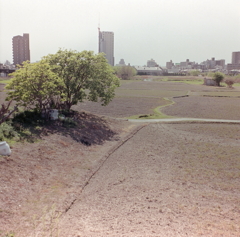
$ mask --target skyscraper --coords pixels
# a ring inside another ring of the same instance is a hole
[[[23,36],[17,35],[19,36],[14,36],[12,39],[13,58],[13,63],[14,65],[21,64],[25,61],[28,60],[30,61],[30,57],[29,40],[29,34],[23,34]]]
[[[101,52],[105,53],[105,56],[108,61],[109,64],[113,66],[114,66],[114,34],[113,32],[101,31],[100,32],[100,28],[98,28],[99,32],[99,53],[101,53]]]
[[[232,64],[240,64],[240,51],[236,52],[232,52]]]

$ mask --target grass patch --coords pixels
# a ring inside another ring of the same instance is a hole
[[[175,82],[179,82],[188,84],[193,85],[202,85],[204,81],[204,79],[200,77],[187,77],[185,76],[179,77],[175,76],[177,77],[164,77],[159,81]]]
[[[5,79],[0,79],[0,83],[5,84],[7,84],[11,82],[11,78],[8,79],[4,78]]]
[[[192,85],[203,85],[203,80],[184,80],[182,81],[178,80],[172,81],[174,80],[169,80],[172,82],[177,82],[184,83]]]
[[[159,106],[153,109],[153,114],[138,115],[134,115],[127,118],[130,119],[158,119],[173,118],[173,116],[169,116],[165,114],[164,115],[161,111],[160,112],[161,108],[174,104],[175,102],[167,98],[164,98],[167,102],[168,100],[168,104]]]
[[[240,85],[240,83],[234,83],[233,85],[233,89],[235,87],[239,87]],[[225,83],[223,82],[222,82],[221,83],[221,84],[227,87],[229,86]]]

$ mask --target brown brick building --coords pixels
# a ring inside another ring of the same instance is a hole
[[[14,65],[21,64],[25,61],[28,60],[30,61],[30,57],[29,40],[29,34],[23,34],[23,36],[17,35],[19,36],[14,36],[12,39],[13,58],[13,63]]]

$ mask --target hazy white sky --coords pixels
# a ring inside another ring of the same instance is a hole
[[[79,50],[91,50],[98,54],[98,30],[99,18],[101,31],[113,31],[115,39],[115,64],[122,58],[132,65],[144,65],[152,58],[163,67],[171,58],[175,64],[188,59],[199,63],[213,57],[217,59],[225,59],[227,64],[231,62],[231,54],[235,51],[240,51],[240,0],[0,0],[0,62],[12,61],[12,37],[26,33],[30,34],[31,61],[33,62],[50,53],[55,53],[59,48]]]

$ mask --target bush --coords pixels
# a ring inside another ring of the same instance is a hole
[[[10,106],[12,102],[13,101],[9,101],[9,102],[5,104],[1,104],[0,107],[0,124],[6,121],[14,112],[18,110],[19,109],[15,106],[13,110],[10,111]]]
[[[213,80],[216,81],[218,87],[219,85],[220,87],[220,83],[224,78],[224,74],[219,72],[215,72],[213,75]]]
[[[42,117],[40,112],[36,110],[30,111],[26,110],[28,111],[21,112],[15,115],[15,116],[12,121],[14,122],[12,123],[16,123],[32,125],[43,124],[45,121]]]
[[[14,129],[12,125],[6,122],[5,122],[1,124],[0,125],[0,141],[5,141],[3,140],[17,138],[19,137],[19,135]]]
[[[231,78],[226,79],[224,82],[229,86],[227,87],[232,88],[232,86],[235,82],[235,80]]]
[[[192,76],[198,76],[202,73],[198,70],[192,70],[194,71],[190,71],[189,74]]]
[[[67,128],[72,128],[77,126],[77,122],[75,121],[71,118],[65,118],[63,121],[63,126]]]

